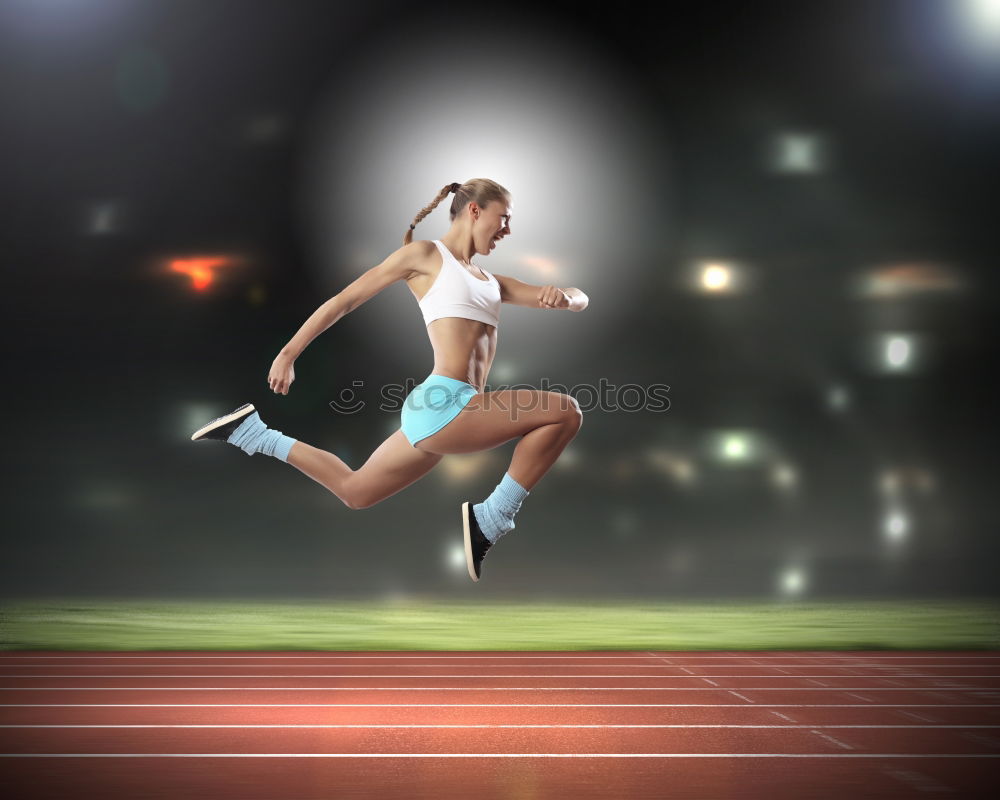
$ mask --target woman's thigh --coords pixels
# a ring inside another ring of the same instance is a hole
[[[544,425],[561,423],[579,416],[579,407],[574,398],[563,393],[524,389],[488,392],[476,394],[455,418],[439,431],[417,442],[415,447],[428,453],[445,454],[470,453],[494,448]]]
[[[441,459],[441,455],[415,449],[404,436],[402,430],[397,430],[374,451],[364,465],[348,477],[347,494],[353,506],[366,508],[394,494],[413,483],[432,469]]]

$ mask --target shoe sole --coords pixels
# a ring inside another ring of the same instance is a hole
[[[465,551],[467,562],[468,571],[472,580],[478,582],[479,578],[476,576],[475,571],[472,551],[469,515],[473,513],[470,507],[470,503],[467,501],[462,504],[462,511]]]
[[[205,434],[234,420],[243,417],[251,415],[255,410],[253,404],[249,404],[245,407],[243,407],[225,416],[212,421],[197,431],[190,437],[193,442]]]

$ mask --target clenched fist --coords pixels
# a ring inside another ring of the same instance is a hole
[[[569,307],[570,303],[569,296],[561,289],[552,285],[547,285],[542,287],[541,291],[538,296],[539,307],[543,308],[564,309]]]
[[[287,395],[290,387],[295,379],[294,366],[294,360],[288,356],[279,354],[272,364],[268,378],[268,385],[275,393],[280,394]]]

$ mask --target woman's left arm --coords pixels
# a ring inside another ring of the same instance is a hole
[[[502,302],[536,308],[566,309],[573,311],[583,311],[590,301],[587,295],[577,288],[562,289],[551,285],[539,286],[528,284],[512,277],[493,274],[500,286]]]

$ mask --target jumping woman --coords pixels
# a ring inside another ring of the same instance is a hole
[[[403,238],[404,245],[318,308],[273,361],[267,381],[271,391],[286,396],[294,379],[294,362],[307,345],[337,321],[392,284],[404,279],[419,304],[434,353],[434,366],[427,378],[407,395],[401,414],[401,427],[380,445],[360,469],[353,470],[335,455],[269,429],[249,403],[195,431],[191,440],[222,440],[242,448],[247,454],[264,453],[289,463],[332,492],[351,509],[365,509],[397,493],[429,472],[445,455],[486,451],[519,437],[508,471],[490,496],[480,503],[463,502],[461,510],[468,571],[473,581],[479,581],[483,557],[498,538],[514,529],[514,517],[523,501],[578,432],[583,418],[577,401],[570,395],[526,389],[483,392],[495,354],[500,306],[503,302],[534,308],[582,311],[590,301],[580,289],[530,285],[514,278],[488,273],[472,261],[475,255],[486,257],[510,231],[511,193],[490,179],[476,179],[445,186],[431,204],[417,215]],[[453,191],[449,232],[439,241],[412,241],[414,227]]]

